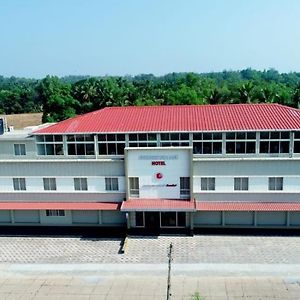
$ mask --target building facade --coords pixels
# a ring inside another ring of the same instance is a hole
[[[148,230],[213,227],[278,228],[300,228],[300,110],[276,104],[234,104],[228,105],[130,107],[106,108],[51,125],[47,124],[18,131],[4,131],[0,136],[0,226],[85,226],[138,228]]]

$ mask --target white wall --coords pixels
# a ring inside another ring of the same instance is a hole
[[[218,176],[220,175],[213,176],[206,176],[208,177],[215,177],[215,191],[201,191],[201,178],[200,176],[194,176],[193,181],[194,193],[209,192],[215,193],[218,192],[222,192],[226,193],[227,192],[241,193],[275,192],[273,191],[269,191],[268,188],[269,177],[280,177],[279,170],[277,175],[271,173],[270,176],[234,176],[236,175],[228,176]],[[300,192],[300,175],[298,176],[283,176],[283,187],[283,192]],[[249,180],[249,187],[248,191],[234,191],[234,177],[247,177]],[[278,193],[282,191],[274,191]],[[202,177],[207,177],[203,176]]]
[[[158,148],[154,149],[150,149],[128,149],[127,163],[128,167],[128,177],[139,177],[140,198],[161,198],[176,199],[180,198],[180,177],[190,177],[190,149],[180,149]],[[152,163],[158,161],[165,163],[163,165],[152,165]],[[162,178],[158,179],[155,175],[159,173],[162,174]]]
[[[53,193],[58,192],[74,192],[74,181],[73,177],[59,177],[61,176],[55,177],[56,181],[57,191],[44,191],[43,177],[23,176],[14,176],[19,177],[25,178],[26,182],[26,191],[14,191],[13,186],[13,177],[0,176],[0,192],[45,192],[49,193],[49,192]],[[97,177],[86,177],[88,182],[88,192],[109,192],[105,190],[105,177],[101,176]],[[125,176],[110,176],[114,178],[118,178],[118,182],[119,190],[117,191],[108,191],[111,193],[125,193]]]
[[[40,213],[40,220],[42,225],[45,224],[61,225],[72,224],[72,215],[71,211],[65,210],[65,216],[46,216],[46,210],[41,210]]]

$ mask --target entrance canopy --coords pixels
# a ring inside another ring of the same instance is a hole
[[[196,204],[196,210],[199,211],[300,211],[300,202],[292,202],[294,203],[288,202],[214,202],[208,201],[204,202],[198,201]]]
[[[121,211],[168,211],[187,212],[191,212],[195,211],[195,204],[194,200],[172,199],[142,199],[138,198],[140,199],[129,199],[123,202],[121,207]]]

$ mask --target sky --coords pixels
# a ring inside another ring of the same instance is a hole
[[[128,75],[147,74],[162,75],[173,72],[207,72],[251,68],[261,70],[274,68],[281,72],[300,71],[300,0],[295,0],[0,0],[0,75],[37,78],[44,78],[47,74],[60,76],[73,75]]]

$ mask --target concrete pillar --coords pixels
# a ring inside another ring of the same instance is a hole
[[[222,225],[224,228],[225,224],[225,211],[222,211]]]
[[[258,212],[254,211],[254,227],[257,227],[257,213]]]
[[[14,215],[14,211],[12,210],[10,210],[11,223],[14,224],[15,222]]]
[[[290,213],[288,210],[286,213],[286,226],[289,227],[290,225]]]
[[[132,228],[131,227],[130,217],[130,213],[128,211],[126,214],[127,228],[128,229]]]
[[[194,214],[192,211],[190,214],[189,212],[190,218],[190,229],[193,230],[194,228],[194,222],[193,221],[194,217],[193,219]]]
[[[100,209],[98,212],[98,216],[99,222],[98,222],[101,226],[102,222],[102,212]]]

